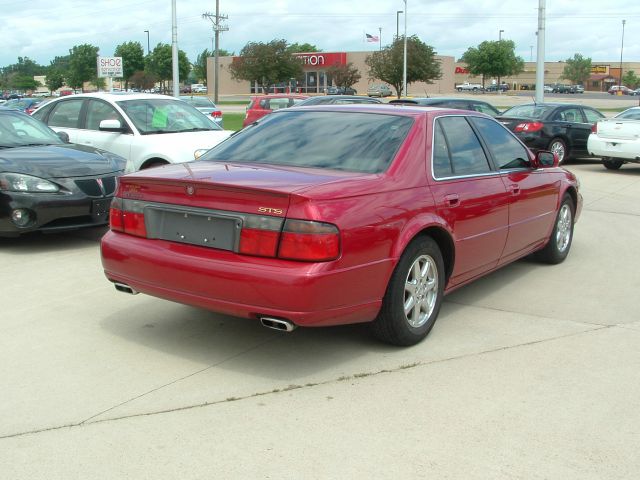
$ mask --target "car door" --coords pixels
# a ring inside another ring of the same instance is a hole
[[[438,213],[453,233],[456,260],[450,283],[454,285],[467,281],[495,267],[503,250],[508,235],[508,212],[509,198],[504,184],[499,173],[491,168],[487,155],[476,134],[464,116],[448,115],[439,117],[434,121],[432,148],[432,183],[431,188]]]
[[[507,239],[499,264],[507,263],[527,253],[548,237],[554,222],[559,196],[559,183],[554,181],[548,171],[532,168],[528,151],[516,137],[498,122],[485,118],[475,117],[470,120],[478,131],[490,154],[494,166],[498,168],[509,196],[509,226]]]
[[[84,99],[75,99],[71,98],[54,102],[48,110],[35,111],[34,117],[43,121],[56,132],[65,132],[69,137],[70,143],[79,143],[78,138],[83,111]]]
[[[131,128],[119,112],[109,103],[99,99],[90,99],[87,102],[83,128],[78,130],[77,138],[79,143],[108,151],[129,159],[131,154],[131,146],[133,138],[133,134]],[[127,132],[120,132],[100,131],[99,126],[102,120],[118,120],[122,126],[127,128]]]
[[[582,113],[582,108],[575,106],[568,106],[555,111],[552,118],[564,131],[569,143],[568,147],[574,152],[579,151],[586,151],[586,146],[589,135],[591,131],[591,124],[588,124]]]

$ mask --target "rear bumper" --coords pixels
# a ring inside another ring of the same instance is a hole
[[[640,140],[620,139],[604,139],[591,135],[588,141],[588,150],[591,155],[602,157],[622,159],[631,162],[640,162]]]
[[[391,260],[335,271],[327,264],[303,263],[243,256],[230,252],[157,240],[150,240],[109,231],[102,239],[102,260],[106,277],[111,281],[128,285],[139,292],[233,316],[258,319],[261,315],[289,320],[299,326],[325,326],[372,321],[376,316],[393,266]]]

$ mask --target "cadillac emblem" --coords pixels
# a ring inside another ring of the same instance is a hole
[[[194,195],[195,191],[195,188],[192,186],[190,185],[186,187],[186,191],[187,195],[191,196]]]

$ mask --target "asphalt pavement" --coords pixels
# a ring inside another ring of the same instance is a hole
[[[614,173],[592,159],[568,165],[581,179],[585,203],[568,260],[557,266],[542,265],[525,258],[447,296],[433,331],[426,340],[413,348],[392,348],[372,339],[365,325],[318,329],[297,329],[290,335],[265,329],[256,322],[232,318],[146,296],[119,294],[102,274],[98,242],[105,229],[0,240],[2,275],[0,329],[0,479],[415,479],[634,479],[640,471],[640,346],[640,276],[636,273],[640,260],[640,166],[626,165]]]

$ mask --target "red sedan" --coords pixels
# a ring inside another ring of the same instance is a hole
[[[558,166],[558,158],[549,152],[531,153],[514,135],[495,120],[481,113],[427,108],[347,105],[284,109],[247,128],[211,150],[198,161],[148,170],[122,177],[110,212],[111,230],[102,239],[102,259],[106,276],[119,290],[130,293],[141,292],[235,316],[252,318],[269,327],[289,331],[298,326],[322,326],[371,321],[374,334],[384,341],[399,345],[413,345],[425,337],[433,326],[445,294],[504,265],[535,252],[542,261],[559,264],[568,255],[582,200],[576,176]]]
[[[265,95],[252,97],[246,111],[245,119],[243,121],[243,127],[244,127],[271,113],[276,110],[293,106],[308,98],[307,96],[290,94],[276,94],[272,95]]]

